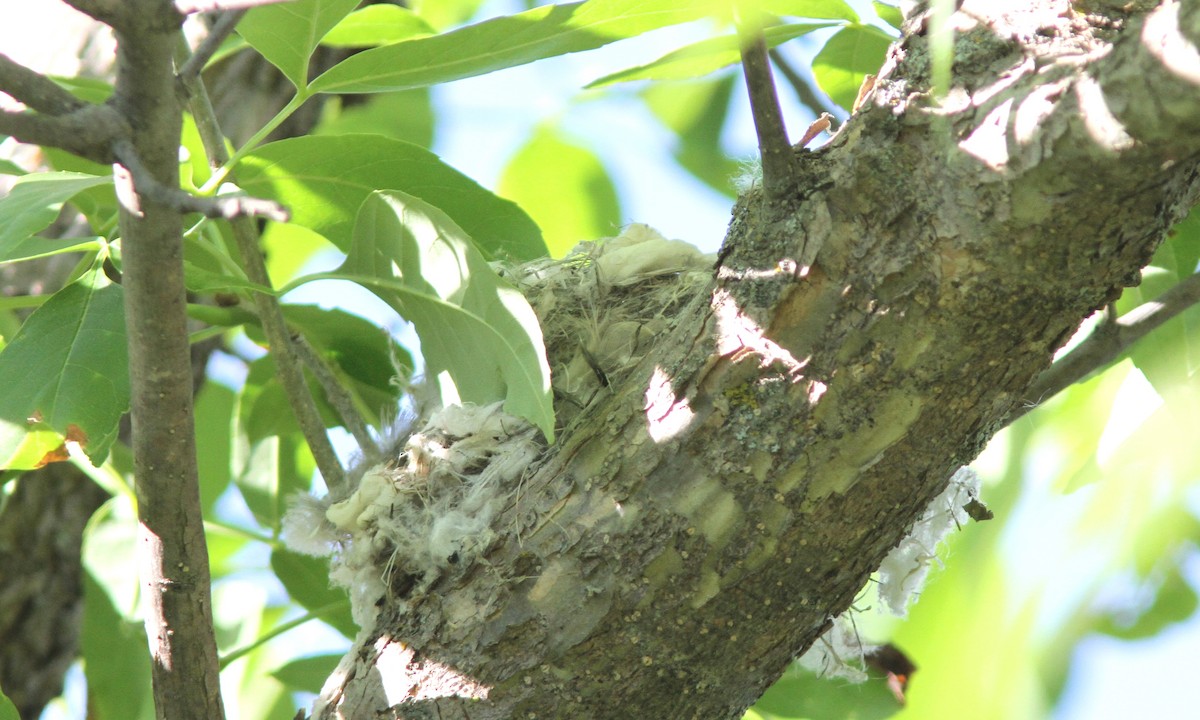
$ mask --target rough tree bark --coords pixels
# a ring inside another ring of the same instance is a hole
[[[1021,6],[968,2],[957,15],[953,88],[942,101],[932,97],[925,25],[918,21],[892,53],[866,103],[826,148],[798,155],[799,192],[773,201],[755,188],[738,200],[713,281],[625,381],[586,408],[543,459],[515,502],[492,523],[498,538],[481,562],[454,566],[422,594],[395,588],[373,628],[366,629],[321,696],[319,717],[494,718],[738,717],[850,601],[958,466],[971,460],[1020,404],[1023,394],[1083,319],[1131,285],[1170,225],[1198,200],[1200,147],[1200,10],[1194,2],[1087,15],[1062,0],[1035,0]],[[669,438],[651,429],[675,427]]]

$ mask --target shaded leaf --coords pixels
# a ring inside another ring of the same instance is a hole
[[[314,50],[328,31],[357,6],[360,0],[293,0],[289,2],[273,3],[252,8],[238,24],[237,31],[249,44],[275,66],[299,89],[307,86],[309,61]]]
[[[206,382],[200,391],[195,401],[197,457],[202,508],[206,517],[232,480],[232,449],[236,393],[218,382]]]
[[[348,93],[368,93],[421,87],[484,74],[550,57],[592,49],[654,29],[697,19],[705,15],[704,8],[697,4],[682,4],[675,0],[591,0],[591,2],[544,6],[521,13],[492,19],[439,35],[406,41],[365,51],[346,59],[314,80],[310,89],[315,92]]]
[[[621,222],[621,213],[616,188],[600,159],[590,150],[569,142],[551,128],[542,127],[520,148],[504,170],[499,183],[499,190],[504,196],[514,200],[537,221],[552,256],[561,257],[579,242],[613,235]],[[546,184],[553,177],[553,192]]]
[[[733,180],[742,165],[722,152],[720,139],[727,120],[730,102],[735,85],[740,84],[740,77],[732,73],[717,79],[677,83],[653,84],[641,93],[643,100],[658,119],[677,134],[679,141],[672,153],[683,168],[714,189],[731,197],[736,194]]]
[[[513,202],[499,198],[449,166],[427,150],[411,144],[376,135],[358,134],[295,138],[268,144],[248,155],[239,166],[240,186],[253,196],[277,200],[290,208],[293,222],[319,232],[344,251],[350,246],[355,216],[369,193],[381,189],[399,190],[423,199],[455,219],[488,257],[507,257],[523,261],[547,254],[536,224]]]
[[[465,232],[440,210],[412,196],[397,192],[373,192],[363,205],[355,230],[354,242],[344,264],[335,272],[323,276],[358,282],[382,299],[415,325],[430,378],[447,371],[462,401],[484,404],[504,399],[506,411],[528,419],[553,440],[553,410],[548,368],[539,323],[524,297],[496,274],[474,247]]]
[[[106,594],[88,573],[83,577],[84,593],[84,608],[80,646],[87,683],[89,717],[98,720],[151,720],[155,717],[151,688],[151,668],[147,641],[142,623],[126,621],[114,610]]]
[[[835,103],[848,110],[852,108],[865,75],[876,73],[881,66],[893,38],[876,28],[863,25],[847,25],[832,36],[814,58],[812,69],[814,77],[820,87]]]
[[[688,44],[649,63],[622,70],[602,77],[589,83],[586,87],[592,88],[636,80],[674,80],[696,78],[740,62],[739,39],[735,33]],[[765,28],[763,35],[768,46],[773,47],[816,30],[834,26],[829,23],[813,24],[792,24]]]
[[[274,677],[294,689],[315,694],[319,693],[325,682],[340,662],[342,655],[338,654],[329,654],[293,660],[271,672]]]
[[[77,442],[96,465],[101,465],[117,435],[119,419],[129,406],[129,385],[122,288],[110,283],[101,272],[93,271],[53,295],[27,319],[16,336],[0,352],[0,468],[27,469],[66,459],[66,441]]]
[[[351,616],[349,600],[345,592],[330,585],[329,559],[307,556],[277,547],[271,554],[271,567],[293,600],[309,611],[321,611],[320,618],[349,638],[354,638],[358,629]]]
[[[58,217],[64,203],[88,188],[112,183],[110,177],[68,172],[48,172],[22,176],[15,182],[7,195],[0,199],[0,262],[22,260],[76,250],[96,245],[96,238],[78,238],[56,239],[33,237],[49,226]]]
[[[361,133],[380,134],[427,148],[432,147],[435,129],[435,117],[428,87],[409,90],[375,94],[352,104],[344,103],[340,97],[329,98],[325,106],[325,116],[314,130],[312,135],[331,135]]]

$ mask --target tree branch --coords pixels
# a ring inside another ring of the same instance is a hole
[[[279,371],[279,380],[324,481],[331,490],[340,490],[345,484],[345,472],[334,450],[306,381],[277,298],[267,293],[252,293],[256,311],[273,351],[271,355]],[[196,121],[211,166],[220,167],[228,162],[229,156],[205,86],[198,75],[178,77],[188,99],[188,106]],[[270,279],[263,261],[257,226],[248,217],[234,217],[230,223],[248,279],[264,287],[271,287]],[[187,65],[186,48],[181,37],[176,46],[177,64],[182,67]]]
[[[241,9],[223,13],[210,30],[206,37],[177,70],[180,83],[187,87],[190,82],[199,76],[204,67],[220,47],[223,42],[234,30],[247,10]]]
[[[92,105],[88,104],[62,115],[46,115],[25,111],[18,112],[6,111],[0,112],[0,133],[8,134],[22,142],[59,148],[101,164],[110,164],[116,160],[112,147],[113,141],[130,136],[129,124],[109,105]]]
[[[1041,374],[1025,393],[1023,403],[1015,409],[1010,420],[1015,420],[1068,387],[1082,380],[1095,371],[1107,366],[1139,340],[1158,327],[1200,302],[1200,272],[1186,278],[1151,301],[1142,304],[1118,319],[1101,323],[1091,335]]]
[[[768,59],[766,45],[760,30],[756,27],[752,30],[739,23],[742,60],[751,109],[758,139],[763,175],[763,188],[769,198],[782,198],[795,194],[796,180],[792,150],[784,123]]]
[[[286,208],[273,201],[249,197],[207,197],[197,196],[177,188],[169,188],[156,180],[143,164],[131,142],[127,140],[120,140],[114,146],[114,152],[119,162],[130,172],[137,195],[182,213],[199,213],[211,218],[232,219],[242,217],[261,217],[281,222],[289,221],[290,216]]]
[[[139,522],[138,551],[139,575],[145,600],[145,625],[152,658],[153,687],[157,716],[185,720],[220,720],[224,717],[212,615],[211,581],[200,500],[196,452],[191,360],[183,269],[182,217],[177,209],[143,196],[135,213],[123,204],[119,212],[131,395],[132,443]],[[182,113],[175,91],[171,53],[180,18],[170,5],[157,0],[123,3],[129,25],[117,25],[117,76],[114,95],[136,133],[129,138],[147,174],[166,189],[177,190]],[[131,176],[122,165],[114,166],[118,197],[133,195]]]
[[[64,3],[100,22],[115,28],[122,24],[127,10],[127,3],[122,0],[63,0]]]
[[[80,108],[86,104],[43,75],[12,60],[0,52],[0,90],[26,105],[30,109],[51,115],[64,115]]]

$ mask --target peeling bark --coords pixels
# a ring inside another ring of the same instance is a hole
[[[1168,1],[1148,16],[1074,15],[1067,3],[1046,1],[1000,13],[984,3],[970,3],[958,14],[954,89],[940,103],[932,98],[923,24],[896,46],[862,108],[825,149],[798,153],[801,192],[775,203],[754,189],[738,200],[713,282],[674,318],[674,327],[632,373],[582,410],[492,527],[499,538],[480,562],[455,567],[420,595],[396,591],[321,694],[321,718],[577,718],[656,717],[737,718],[841,612],[958,466],[975,457],[1082,319],[1132,285],[1168,227],[1200,198],[1200,54],[1200,11]],[[674,434],[650,432],[665,419],[678,419]]]

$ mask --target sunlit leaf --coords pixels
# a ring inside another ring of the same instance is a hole
[[[82,563],[99,589],[106,594],[111,609],[132,623],[139,620],[139,604],[140,586],[138,581],[136,559],[136,544],[138,523],[133,501],[128,495],[117,495],[107,501],[93,515],[85,529],[82,546]]]
[[[0,692],[0,720],[21,720],[16,708],[7,696]]]
[[[841,29],[829,39],[813,60],[812,72],[819,86],[835,103],[848,110],[852,108],[865,75],[876,73],[882,65],[887,50],[894,39],[875,27],[862,25],[850,25]]]
[[[859,21],[859,16],[845,0],[762,0],[761,5],[763,10],[776,15],[823,19],[841,19],[855,22]]]
[[[895,5],[885,3],[874,0],[872,4],[877,15],[885,22],[898,30],[903,22],[903,16],[899,8]]]
[[[16,336],[0,352],[0,467],[15,469],[34,468],[67,458],[66,442],[76,442],[97,465],[102,463],[116,437],[120,416],[129,408],[129,385],[122,289],[110,283],[102,272],[93,271],[53,295],[27,319]]]
[[[327,32],[359,4],[359,0],[292,0],[288,2],[273,3],[252,8],[238,24],[237,31],[245,40],[275,66],[299,89],[307,85],[309,60],[314,50]]]
[[[311,134],[318,135],[329,135],[367,133],[383,135],[427,148],[432,147],[435,129],[435,116],[429,88],[419,88],[411,90],[374,94],[353,104],[344,103],[337,96],[326,101],[324,117]]]
[[[697,42],[677,49],[649,63],[619,71],[602,77],[589,83],[586,87],[592,88],[636,80],[674,80],[696,78],[740,62],[739,38],[735,35],[730,34]],[[815,24],[792,24],[767,28],[763,35],[768,46],[773,47],[816,30],[833,26],[828,23]]]
[[[63,204],[86,189],[111,183],[111,176],[99,176],[68,172],[49,172],[22,176],[14,183],[7,195],[0,199],[0,262],[23,260],[96,246],[96,238],[41,238],[34,235],[48,227],[60,214]]]
[[[350,246],[354,220],[360,207],[370,193],[379,189],[392,189],[415,195],[453,217],[488,257],[506,257],[524,261],[547,254],[537,226],[516,204],[495,196],[421,147],[377,135],[358,134],[288,139],[263,146],[247,156],[239,167],[240,186],[253,196],[274,199],[290,208],[293,222],[318,232],[344,251]]]
[[[449,374],[462,401],[484,404],[504,399],[506,411],[528,419],[553,440],[553,410],[547,363],[538,320],[522,295],[494,273],[462,229],[436,207],[400,192],[373,192],[364,203],[355,228],[354,243],[344,264],[335,272],[321,276],[355,281],[373,292],[413,323],[419,335],[427,373],[434,377],[444,371]]]
[[[451,26],[460,24],[471,18],[483,3],[483,0],[412,0],[408,4],[422,19],[440,30]]]
[[[356,10],[345,17],[324,36],[320,44],[335,47],[368,47],[397,42],[416,36],[433,34],[435,31],[420,17],[407,8],[396,5],[384,4],[371,4]]]
[[[537,221],[552,256],[561,257],[579,242],[613,235],[622,221],[620,207],[614,183],[599,158],[590,150],[568,141],[551,128],[541,127],[510,161],[500,178],[499,189],[501,194],[515,201]],[[553,193],[547,186],[547,180],[553,178]]]
[[[297,659],[290,662],[271,672],[274,677],[294,689],[315,694],[319,693],[325,682],[337,666],[342,656],[338,654],[331,654]]]
[[[421,87],[484,74],[550,57],[592,49],[658,28],[697,19],[705,14],[703,8],[671,0],[590,0],[592,2],[542,6],[519,14],[491,19],[439,35],[411,40],[368,50],[346,59],[314,80],[310,88],[316,92],[365,93]]]
[[[353,639],[359,628],[352,619],[348,597],[343,590],[331,587],[329,579],[329,559],[312,557],[277,548],[271,554],[271,567],[294,601],[310,611],[321,611],[320,618],[347,637]]]

